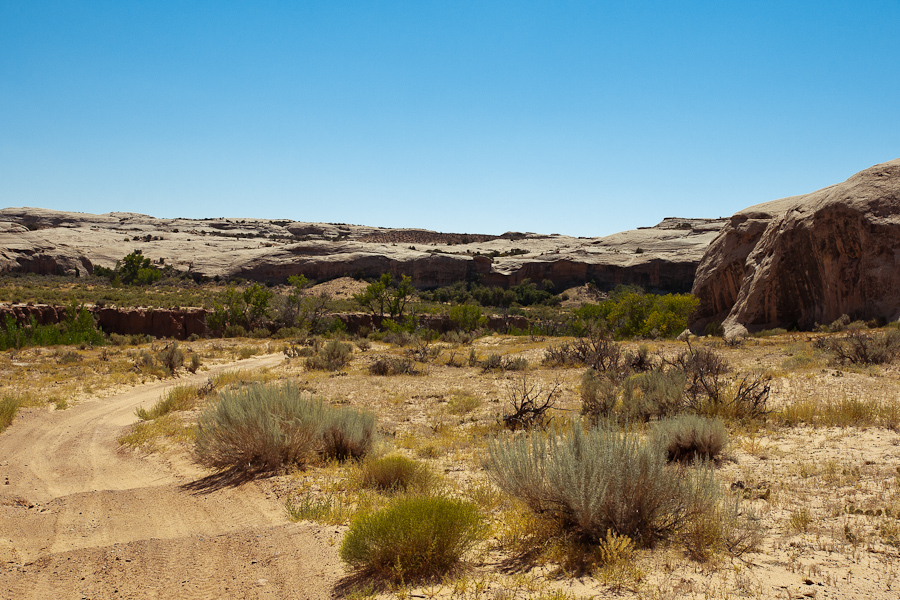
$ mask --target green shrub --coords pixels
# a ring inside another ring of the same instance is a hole
[[[591,323],[599,325],[612,332],[617,339],[640,337],[673,337],[684,331],[691,316],[699,304],[699,299],[689,294],[676,294],[658,295],[645,293],[638,288],[622,287],[613,291],[608,299],[596,305],[587,304],[576,310],[574,315],[584,323]]]
[[[665,454],[658,444],[642,440],[633,434],[598,428],[585,432],[578,426],[565,433],[548,436],[538,433],[490,443],[486,468],[499,487],[522,501],[534,512],[551,517],[577,540],[595,544],[604,539],[608,531],[627,536],[640,545],[646,546],[673,535],[688,521],[715,508],[719,500],[720,492],[712,470],[703,465],[690,469],[668,468]]]
[[[248,334],[246,329],[244,326],[236,324],[229,324],[224,328],[223,337],[230,338],[247,337]]]
[[[434,476],[425,464],[400,455],[391,455],[363,463],[360,474],[360,484],[364,487],[375,488],[384,491],[426,491],[434,482]]]
[[[7,315],[0,329],[0,350],[37,346],[76,345],[103,345],[105,341],[102,332],[97,329],[92,314],[82,307],[73,302],[66,309],[66,317],[63,322],[55,324],[39,325],[33,315],[26,323],[19,324],[12,316]]]
[[[239,388],[227,389],[220,393],[218,402],[204,409],[198,420],[195,451],[198,461],[212,468],[222,470],[233,468],[251,473],[275,470],[283,466],[303,465],[319,454],[341,457],[363,455],[370,449],[374,430],[374,417],[369,414],[360,414],[352,409],[328,407],[319,399],[304,396],[294,384],[286,383],[280,386],[256,384]]]
[[[484,520],[475,505],[464,501],[441,497],[399,498],[381,511],[359,515],[353,519],[339,549],[340,558],[363,574],[395,582],[410,582],[442,575],[457,566],[465,555],[485,534]]]
[[[665,451],[669,461],[687,462],[699,459],[704,460],[714,460],[718,458],[728,443],[728,434],[722,421],[717,418],[712,419],[694,415],[680,415],[673,418],[660,421],[653,427],[653,435],[656,440]]]
[[[467,303],[453,306],[449,309],[448,316],[455,329],[466,332],[470,332],[483,327],[487,324],[487,318],[483,315],[480,307],[476,305]]]
[[[352,357],[352,347],[348,344],[343,343],[336,340],[331,340],[316,354],[306,359],[305,364],[306,369],[311,370],[323,370],[334,371],[339,370],[346,366],[350,361]]]
[[[475,333],[453,330],[441,334],[439,339],[444,342],[452,344],[458,344],[465,345],[470,344],[477,338]]]

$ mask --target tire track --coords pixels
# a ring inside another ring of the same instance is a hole
[[[162,461],[141,459],[119,448],[116,439],[134,420],[134,408],[155,402],[169,386],[199,382],[228,368],[260,368],[279,363],[279,355],[270,355],[214,368],[200,375],[141,386],[115,396],[85,402],[65,411],[29,411],[0,437],[0,481],[10,481],[0,487],[0,598],[327,598],[342,571],[336,556],[336,533],[328,528],[288,523],[280,502],[268,499],[263,489],[254,482],[200,492],[189,492],[184,486],[204,473],[193,465],[173,466]]]

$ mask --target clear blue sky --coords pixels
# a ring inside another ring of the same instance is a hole
[[[900,5],[899,1],[813,2],[575,2],[479,1],[339,2],[169,2],[0,0],[0,206],[32,206],[97,213],[120,210],[166,217],[259,217],[489,233],[511,230],[593,236],[654,224],[665,216],[726,216],[746,206],[823,187],[879,162],[900,157]]]

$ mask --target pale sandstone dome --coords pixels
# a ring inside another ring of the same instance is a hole
[[[728,335],[776,327],[812,328],[816,323],[827,324],[845,314],[857,319],[881,318],[892,321],[900,318],[900,158],[871,167],[854,175],[845,181],[805,195],[786,198],[750,207],[735,214],[708,248],[697,270],[692,292],[701,299],[701,310],[692,328],[701,330],[707,322],[722,321]]]
[[[699,259],[725,220],[668,218],[656,226],[593,239],[511,232],[498,236],[471,234],[447,234],[415,229],[389,229],[343,224],[308,223],[285,220],[226,219],[163,219],[132,213],[85,214],[34,208],[9,208],[0,210],[0,270],[38,273],[91,274],[95,265],[108,267],[137,248],[154,261],[161,259],[178,269],[203,276],[238,277],[261,281],[283,282],[291,275],[301,274],[322,282],[344,276],[376,277],[384,272],[409,275],[417,287],[430,288],[476,277],[487,285],[515,285],[527,278],[537,282],[550,279],[559,290],[594,280],[600,285],[637,284],[660,291],[689,291]],[[490,258],[492,251],[502,254],[524,249],[527,253]]]

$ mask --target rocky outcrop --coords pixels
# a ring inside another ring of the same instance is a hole
[[[711,321],[722,321],[728,335],[775,327],[811,328],[817,323],[829,323],[844,314],[861,319],[882,318],[895,321],[900,315],[900,163],[900,159],[870,167],[840,183],[806,195],[788,198],[751,207],[734,215],[708,248],[697,270],[693,291],[701,300],[701,306],[692,328],[696,331]]]
[[[410,276],[418,288],[432,288],[475,278],[489,285],[510,286],[528,279],[538,282],[551,281],[558,290],[592,281],[604,289],[620,284],[636,284],[665,293],[689,291],[698,262],[724,221],[670,218],[653,227],[596,238],[509,232],[499,236],[475,234],[448,234],[415,229],[390,229],[341,224],[321,224],[279,220],[223,219],[159,219],[133,213],[95,215],[28,208],[0,209],[0,271],[79,275],[92,274],[94,265],[110,267],[127,254],[137,249],[157,263],[161,261],[198,278],[235,277],[277,283],[299,273],[320,281],[344,276],[377,277],[383,272]]]

